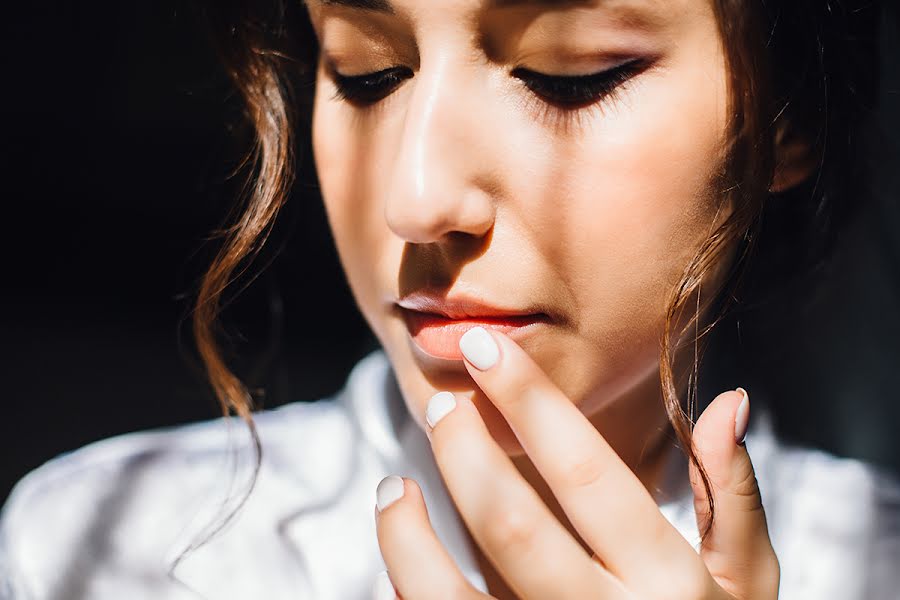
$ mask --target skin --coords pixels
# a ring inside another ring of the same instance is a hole
[[[703,552],[720,562],[704,562],[661,518],[650,493],[665,454],[667,422],[660,400],[659,345],[668,295],[708,231],[729,212],[715,181],[722,165],[727,123],[727,72],[712,6],[704,0],[577,2],[500,8],[485,0],[393,0],[391,13],[327,5],[311,0],[307,4],[321,49],[313,119],[313,146],[322,195],[342,263],[356,301],[391,361],[410,414],[432,439],[435,457],[474,542],[494,597],[621,597],[625,590],[649,597],[773,597],[779,575],[761,510],[742,510],[759,498],[734,486],[754,480],[747,453],[733,438],[739,394],[727,393],[712,403],[707,448],[718,460],[725,528]],[[436,360],[417,352],[394,302],[407,293],[426,289],[448,294],[469,293],[506,308],[539,308],[553,317],[518,344],[495,332],[503,355],[495,373],[482,373],[469,362]],[[404,598],[475,596],[431,533],[416,483],[406,479],[404,497],[378,518],[379,542],[395,586]],[[579,75],[610,69],[638,57],[647,67],[619,86],[614,95],[575,110],[550,106],[510,74],[517,66],[552,75]],[[400,65],[414,74],[375,104],[361,107],[338,97],[330,68],[348,77]],[[453,391],[460,405],[433,432],[424,420],[427,401],[441,390]],[[511,390],[543,389],[546,404],[514,401]],[[751,586],[733,571],[736,565],[761,565]],[[556,424],[535,427],[536,413]],[[733,491],[736,509],[730,522],[727,509]],[[421,568],[423,553],[431,556],[431,571]],[[557,449],[578,438],[569,455]]]

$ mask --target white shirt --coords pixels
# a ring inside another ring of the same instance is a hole
[[[384,565],[376,539],[373,512],[376,485],[387,474],[413,477],[423,490],[434,529],[467,578],[482,591],[487,590],[458,516],[436,467],[427,437],[409,416],[385,353],[377,350],[355,366],[344,388],[333,397],[310,403],[296,403],[257,414],[256,420],[263,445],[263,462],[255,488],[235,518],[212,540],[188,553],[170,573],[174,560],[222,510],[225,499],[240,499],[253,464],[249,437],[240,421],[220,419],[187,426],[124,435],[101,441],[57,458],[30,473],[14,489],[0,517],[0,600],[58,600],[169,600],[182,599],[353,600],[371,597],[371,582]],[[755,466],[775,548],[782,566],[781,599],[900,600],[900,480],[859,461],[779,444],[765,422],[756,421],[746,441]],[[662,488],[655,492],[662,512],[690,543],[696,544],[697,532],[684,458],[675,450]]]

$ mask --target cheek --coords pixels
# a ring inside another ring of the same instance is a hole
[[[572,180],[572,209],[578,218],[569,218],[570,222],[590,225],[571,228],[572,261],[593,263],[593,271],[604,278],[611,289],[623,291],[655,285],[672,286],[712,224],[719,195],[714,188],[715,177],[721,166],[725,123],[714,117],[722,112],[712,94],[708,103],[698,102],[696,93],[678,103],[677,93],[668,89],[663,93],[647,93],[647,106],[633,112],[635,117],[611,122],[606,135],[598,138],[587,149],[580,175]]]
[[[552,192],[557,199],[551,212],[539,200],[522,214],[540,215],[540,229],[565,233],[545,236],[540,254],[553,257],[560,277],[571,292],[577,332],[606,372],[630,377],[656,363],[667,301],[683,271],[708,234],[716,216],[720,195],[714,182],[722,166],[726,127],[727,101],[724,72],[711,74],[708,62],[705,70],[676,66],[654,73],[593,121],[593,128],[582,134],[555,169]]]
[[[397,123],[379,119],[355,119],[348,108],[329,100],[327,91],[323,97],[317,96],[313,118],[312,142],[321,194],[337,251],[350,289],[361,314],[390,357],[392,363],[399,372],[414,371],[406,351],[405,329],[401,322],[387,316],[387,307],[394,298],[397,289],[405,242],[391,231],[385,219],[384,206],[397,149],[396,139]],[[425,397],[422,392],[415,397]]]
[[[375,136],[353,129],[345,109],[327,98],[328,92],[318,92],[314,107],[312,137],[314,157],[322,197],[337,250],[353,295],[363,314],[377,332],[378,325],[371,320],[372,311],[379,301],[374,276],[378,269],[372,267],[385,258],[377,253],[384,246],[380,243],[386,232],[381,214],[375,214],[378,206],[368,200],[372,195],[372,181],[365,176],[373,170],[379,173],[378,154],[371,145]]]

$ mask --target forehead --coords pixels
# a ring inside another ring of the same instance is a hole
[[[534,10],[559,10],[579,8],[591,8],[616,13],[635,21],[645,21],[649,24],[659,24],[686,4],[700,4],[699,0],[607,0],[304,0],[311,9],[346,9],[377,14],[390,15],[410,11],[452,11],[460,13],[483,13],[513,9]]]

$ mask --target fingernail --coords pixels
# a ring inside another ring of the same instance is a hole
[[[375,579],[372,596],[373,600],[396,600],[397,596],[394,588],[389,578],[387,570],[379,572]]]
[[[741,393],[743,397],[741,402],[738,407],[735,417],[735,439],[737,444],[743,444],[745,439],[749,423],[749,397],[747,391],[740,387],[734,391]]]
[[[376,491],[376,504],[379,511],[381,511],[388,506],[403,496],[404,490],[404,484],[403,480],[400,476],[392,475],[382,479],[378,485]]]
[[[459,342],[459,347],[465,358],[480,370],[484,371],[494,366],[499,358],[499,349],[496,343],[488,332],[483,327],[474,327],[466,332],[461,338]]]
[[[455,396],[451,392],[443,391],[432,396],[428,402],[426,409],[426,420],[431,429],[445,416],[455,408],[456,404]]]

